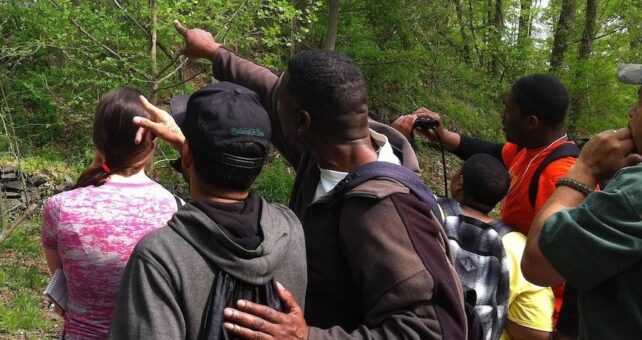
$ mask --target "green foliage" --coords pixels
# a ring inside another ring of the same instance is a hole
[[[17,229],[6,242],[0,245],[0,253],[3,259],[0,264],[0,338],[5,338],[12,334],[23,334],[30,338],[50,336],[55,336],[58,331],[58,326],[61,321],[46,308],[47,303],[41,293],[48,280],[47,268],[44,264],[44,257],[39,241],[40,219],[36,218]]]
[[[273,154],[270,159],[255,182],[254,187],[255,190],[259,191],[264,198],[269,201],[287,204],[289,199],[294,182],[294,173],[285,160],[279,154]]]
[[[494,27],[494,2],[476,2],[462,1],[463,26],[467,39],[463,39],[455,8],[456,1],[433,1],[428,5],[421,1],[388,1],[362,0],[343,3],[337,49],[353,57],[360,63],[369,83],[370,105],[374,118],[389,122],[401,114],[411,112],[418,107],[424,106],[441,113],[446,124],[455,130],[495,140],[503,140],[498,120],[503,104],[503,99],[512,82],[522,76],[533,73],[547,73],[554,29],[560,9],[559,1],[547,8],[533,7],[528,13],[532,20],[530,37],[522,44],[518,44],[518,21],[521,14],[518,0],[503,1],[503,27]],[[585,137],[605,129],[626,125],[626,110],[634,101],[627,88],[616,81],[615,73],[618,63],[642,61],[642,27],[637,20],[642,12],[635,1],[599,2],[597,30],[592,55],[584,65],[578,58],[578,47],[584,20],[582,4],[576,14],[577,21],[571,33],[572,46],[567,53],[560,76],[574,97],[585,96],[587,105],[571,118],[571,134]],[[469,55],[465,56],[464,45],[469,47]],[[586,72],[577,72],[582,67]]]
[[[289,58],[299,50],[321,46],[327,23],[327,0],[185,0],[165,1],[113,0],[80,1],[76,0],[0,0],[0,164],[17,164],[16,145],[21,151],[20,168],[27,173],[46,173],[56,181],[74,178],[91,162],[93,151],[90,135],[93,109],[103,93],[124,86],[134,87],[150,95],[161,106],[166,106],[173,95],[193,92],[211,79],[209,62],[173,60],[183,43],[171,24],[176,18],[188,27],[198,27],[211,31],[219,42],[273,69],[284,69]],[[356,59],[368,80],[370,114],[385,123],[423,106],[441,113],[446,125],[453,130],[496,141],[503,141],[499,120],[505,94],[514,80],[530,73],[548,73],[554,35],[562,1],[553,1],[544,9],[537,0],[529,11],[521,12],[521,0],[502,0],[499,14],[494,1],[434,0],[354,0],[341,2],[337,50]],[[557,72],[574,97],[568,120],[571,136],[586,137],[603,130],[627,125],[627,110],[636,99],[635,87],[618,83],[614,76],[619,63],[642,63],[642,2],[638,0],[598,1],[597,29],[589,58],[579,58],[579,43],[585,20],[585,3],[580,0],[570,32],[569,47]],[[1,247],[0,280],[3,284],[0,296],[0,337],[30,329],[29,337],[52,333],[54,322],[40,305],[40,292],[46,276],[37,236],[37,220],[15,234]],[[254,186],[269,200],[286,203],[293,183],[293,171],[280,156],[273,156]],[[177,154],[165,144],[159,146],[151,176],[181,196],[186,196],[188,186],[168,164]],[[418,147],[424,177],[439,194],[443,185],[440,154],[434,148]],[[525,15],[530,19],[525,40],[519,41],[519,19]],[[151,31],[158,33],[157,55],[151,55]],[[450,174],[460,165],[454,156],[447,157]],[[157,27],[150,24],[153,11],[157,14]]]
[[[195,89],[207,80],[208,64],[192,63],[178,70],[179,63],[171,65],[173,54],[178,52],[183,40],[174,30],[172,23],[176,18],[189,27],[201,27],[214,32],[218,40],[273,67],[282,67],[294,44],[301,42],[315,21],[319,3],[315,1],[297,7],[286,0],[254,1],[222,0],[157,2],[158,27],[150,27],[151,8],[133,0],[111,0],[89,1],[56,0],[52,1],[22,1],[0,2],[0,82],[5,88],[8,111],[14,115],[18,136],[22,142],[37,146],[79,142],[77,135],[86,136],[91,122],[91,113],[101,94],[118,87],[131,86],[146,92],[153,91],[153,82],[159,82],[157,98],[167,98],[176,93]],[[157,30],[159,46],[156,56],[157,65],[153,66],[148,33]],[[201,75],[194,79],[197,84],[180,84],[194,75]],[[154,74],[153,69],[164,70],[163,74]]]

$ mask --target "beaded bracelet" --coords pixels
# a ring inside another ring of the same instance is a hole
[[[571,178],[565,177],[561,178],[556,181],[556,187],[562,186],[566,186],[574,189],[578,191],[586,196],[587,196],[594,191],[587,185],[577,180]]]

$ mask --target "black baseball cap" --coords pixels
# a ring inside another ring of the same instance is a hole
[[[260,168],[266,160],[270,147],[271,129],[270,120],[268,114],[261,104],[258,95],[254,92],[242,86],[227,82],[221,82],[214,84],[209,84],[190,95],[177,96],[173,98],[170,105],[173,116],[185,136],[190,148],[195,152],[205,154],[211,159],[219,163],[234,167],[249,169]],[[264,156],[257,158],[242,157],[227,152],[228,145],[237,142],[254,142],[263,146],[265,150]]]

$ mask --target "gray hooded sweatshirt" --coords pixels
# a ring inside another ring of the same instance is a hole
[[[223,270],[243,281],[253,284],[263,284],[274,278],[290,290],[303,308],[307,279],[304,238],[300,223],[294,214],[283,205],[268,203],[261,198],[260,227],[264,238],[256,249],[248,250],[235,243],[216,223],[200,210],[191,204],[184,205],[169,222],[167,226],[150,233],[138,243],[127,265],[113,316],[109,339],[196,339],[212,285],[219,270]]]

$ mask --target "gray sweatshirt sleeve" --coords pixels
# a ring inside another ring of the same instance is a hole
[[[154,260],[135,251],[132,255],[126,267],[115,309],[109,334],[109,339],[186,339],[186,325],[176,296],[175,289],[165,270]]]

